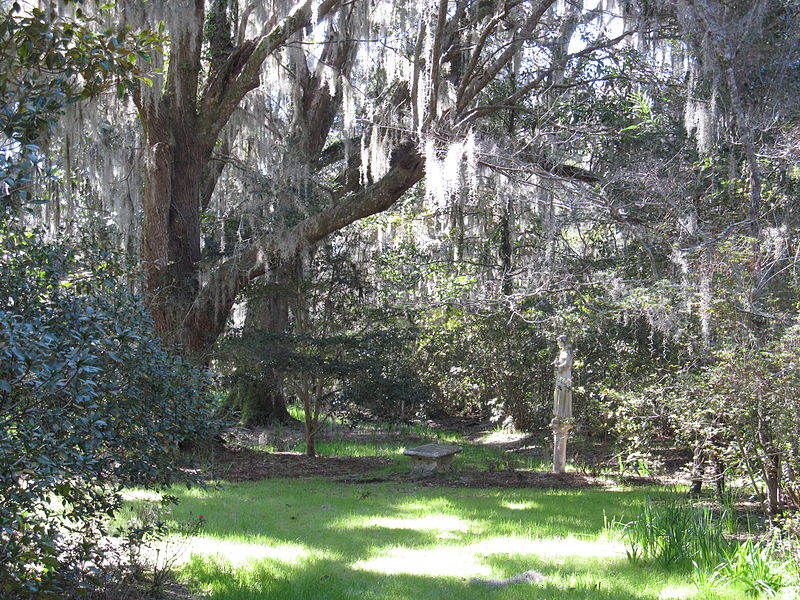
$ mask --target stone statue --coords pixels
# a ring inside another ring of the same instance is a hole
[[[560,351],[558,356],[554,362],[555,385],[553,403],[553,418],[551,425],[554,435],[554,448],[553,471],[557,473],[563,473],[565,469],[567,442],[568,435],[573,425],[572,412],[572,366],[574,358],[572,345],[568,341],[566,336],[562,335],[557,338]]]
[[[572,418],[572,377],[573,349],[566,336],[562,335],[557,338],[560,351],[558,356],[554,362],[554,367],[555,383],[553,415],[562,418]]]

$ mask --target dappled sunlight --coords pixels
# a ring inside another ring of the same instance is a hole
[[[370,526],[381,527],[391,529],[408,529],[422,531],[439,531],[444,533],[453,532],[466,532],[470,530],[472,526],[470,522],[455,516],[449,515],[429,515],[424,517],[414,518],[388,517],[379,517],[359,520],[356,525],[370,527]]]
[[[352,564],[353,569],[390,575],[395,574],[404,574],[420,576],[453,577],[462,577],[485,576],[490,575],[490,568],[481,563],[481,557],[472,553],[463,546],[444,546],[434,549],[422,549],[394,548],[375,557],[358,561]]]
[[[213,490],[212,486],[201,487],[195,486],[187,489],[183,493],[184,496],[190,498],[207,498],[211,497]]]
[[[561,538],[534,539],[530,538],[509,536],[488,538],[470,546],[464,548],[465,552],[474,552],[481,555],[506,554],[521,554],[534,555],[545,560],[552,557],[609,558],[625,558],[625,547],[620,541],[594,541],[582,540],[571,537]]]
[[[518,537],[492,537],[473,544],[444,546],[432,549],[393,548],[368,559],[357,561],[351,566],[355,569],[388,574],[404,574],[436,576],[470,577],[491,575],[491,568],[486,564],[488,559],[495,556],[526,555],[545,562],[559,562],[563,559],[573,557],[584,559],[589,558],[623,559],[625,555],[624,546],[618,542],[598,541],[594,542],[572,538],[548,539],[534,539]]]
[[[532,502],[502,502],[500,503],[502,507],[512,510],[522,510],[537,509],[542,507],[539,503]]]
[[[685,584],[683,585],[669,585],[663,588],[661,592],[658,596],[659,600],[682,600],[696,597],[698,591],[696,586]]]
[[[144,501],[159,502],[162,496],[159,492],[151,490],[135,489],[126,489],[121,492],[121,496],[124,502]]]
[[[487,588],[469,583],[473,579],[505,579],[533,569],[546,577],[541,585],[525,586],[526,597],[548,600],[559,598],[665,600],[697,598],[685,577],[646,572],[627,563],[624,545],[604,525],[604,514],[617,519],[650,497],[651,491],[639,489],[624,492],[559,490],[428,488],[413,484],[335,486],[319,480],[267,481],[208,491],[208,498],[189,498],[182,489],[177,495],[184,501],[173,508],[173,518],[178,524],[204,515],[205,524],[200,536],[189,538],[180,556],[181,570],[191,580],[222,591],[211,593],[215,600],[297,598],[339,600],[355,597],[371,600],[455,597],[473,600],[486,597]],[[430,595],[432,589],[449,591],[444,596]],[[502,589],[488,592],[507,599]],[[506,588],[509,594],[519,587]]]
[[[310,559],[330,559],[332,554],[309,548],[300,544],[282,542],[278,543],[272,540],[266,540],[262,543],[226,540],[201,536],[173,539],[155,545],[158,551],[170,555],[178,565],[188,562],[192,556],[218,557],[235,567],[245,565],[252,562],[267,559],[289,565],[298,565]]]
[[[421,500],[407,500],[396,505],[396,509],[408,512],[419,512],[427,514],[433,511],[438,511],[450,509],[454,504],[453,500],[441,497],[428,497]]]
[[[496,445],[507,444],[519,441],[531,436],[527,433],[516,433],[505,430],[497,430],[493,431],[487,432],[479,438],[479,443],[490,445]]]
[[[128,488],[123,490],[120,494],[124,502],[146,502],[161,503],[165,494],[159,491],[136,488]],[[181,496],[189,498],[194,498],[198,499],[211,497],[214,490],[211,486],[193,486],[181,490]],[[169,493],[174,493],[174,490]]]

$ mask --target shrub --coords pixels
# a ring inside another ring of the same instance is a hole
[[[355,421],[366,417],[388,421],[403,421],[425,416],[430,409],[432,390],[430,386],[422,382],[412,367],[412,355],[416,341],[412,332],[400,328],[374,332],[354,339],[351,352],[351,369],[343,378],[341,391],[334,398],[334,407],[340,413]]]
[[[5,598],[60,596],[99,584],[102,576],[103,550],[100,544],[108,518],[120,505],[119,489],[129,482],[148,487],[164,486],[181,477],[179,446],[184,440],[211,435],[214,424],[208,418],[211,408],[205,373],[161,349],[143,305],[126,288],[124,264],[111,252],[94,249],[88,244],[71,247],[49,243],[8,223],[0,226],[0,391],[0,594]]]

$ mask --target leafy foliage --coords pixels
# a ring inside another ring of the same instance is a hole
[[[44,168],[45,158],[40,146],[57,124],[59,118],[68,104],[93,97],[110,88],[116,89],[119,96],[136,88],[140,81],[149,82],[147,71],[152,53],[163,41],[163,36],[150,31],[135,33],[128,27],[98,30],[96,18],[87,17],[78,7],[74,17],[57,15],[36,7],[24,11],[18,2],[0,8],[0,136],[0,202],[6,204],[12,200],[23,203],[35,200],[30,193],[29,185],[36,174]]]
[[[142,303],[126,289],[126,266],[111,252],[93,249],[91,244],[72,246],[45,243],[34,233],[21,231],[8,222],[0,230],[0,293],[4,307],[0,312],[0,564],[0,587],[5,597],[37,597],[100,583],[103,567],[101,538],[107,518],[119,507],[119,489],[124,483],[158,487],[183,478],[179,449],[181,442],[213,434],[206,374],[161,349]]]
[[[340,391],[333,399],[333,409],[353,420],[374,419],[385,421],[404,421],[425,416],[431,411],[433,387],[422,380],[415,366],[413,351],[416,345],[416,338],[412,331],[397,328],[374,331],[357,339],[353,354],[356,367],[351,376],[346,378]]]
[[[726,531],[726,522],[730,517],[724,513],[715,515],[708,507],[694,507],[672,499],[662,504],[648,503],[636,518],[622,526],[622,532],[628,543],[627,557],[634,562],[643,560],[650,561],[665,569],[685,569],[690,565],[694,567],[696,584],[702,588],[711,589],[723,583],[739,585],[754,597],[764,594],[772,596],[785,586],[782,568],[769,544],[747,540],[741,543],[727,537],[733,531]]]
[[[628,557],[632,560],[652,560],[662,568],[685,567],[695,563],[706,568],[716,566],[724,558],[731,547],[731,543],[724,537],[724,518],[720,518],[709,509],[691,507],[674,499],[662,504],[648,503],[641,514],[631,521],[625,524],[622,531],[629,544]]]

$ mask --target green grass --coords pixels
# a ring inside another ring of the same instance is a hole
[[[448,438],[428,436],[410,440],[404,437],[388,439],[335,439],[316,442],[318,454],[326,456],[347,456],[351,457],[372,456],[384,457],[398,459],[397,463],[392,470],[408,471],[408,459],[403,458],[403,453],[406,449],[427,443],[446,443],[459,445],[463,448],[453,465],[455,476],[460,471],[469,471],[512,468],[519,469],[545,469],[545,463],[539,458],[533,458],[517,455],[508,455],[498,448],[466,443],[453,436]],[[301,442],[294,451],[305,452],[305,445]]]
[[[626,560],[624,542],[610,533],[606,525],[611,519],[625,520],[637,515],[646,499],[663,493],[656,489],[556,491],[521,489],[499,490],[423,487],[413,483],[391,483],[348,485],[320,479],[295,479],[231,485],[218,489],[173,490],[182,499],[171,517],[178,522],[190,522],[202,515],[206,522],[202,535],[188,539],[180,576],[214,600],[275,599],[342,600],[354,598],[381,599],[530,599],[651,600],[706,597],[691,582],[691,574],[643,568]],[[543,584],[519,584],[497,589],[470,583],[471,578],[504,578],[532,569],[545,575]],[[741,593],[715,590],[713,598],[741,598]]]
[[[382,424],[360,425],[353,430],[342,424],[329,422],[323,428],[316,442],[317,453],[324,456],[369,457],[382,457],[399,459],[398,463],[388,471],[402,471],[408,469],[407,461],[402,458],[405,449],[429,443],[458,444],[463,448],[454,465],[456,476],[460,469],[469,471],[507,468],[541,470],[550,466],[543,458],[520,454],[508,454],[499,448],[488,445],[467,443],[456,433],[415,424]],[[299,441],[288,450],[304,454],[306,447],[304,441]],[[296,419],[303,420],[302,411],[296,407],[289,407],[289,411]],[[279,449],[269,445],[257,445],[256,449],[272,452]]]
[[[182,502],[170,514],[174,530],[184,529],[203,515],[203,533],[175,541],[160,555],[178,551],[179,576],[211,600],[348,600],[352,598],[405,600],[432,599],[472,599],[701,600],[745,598],[743,588],[729,585],[731,578],[697,579],[691,569],[661,568],[652,561],[629,561],[622,531],[611,523],[629,523],[650,503],[669,504],[675,491],[652,487],[558,491],[527,489],[480,489],[428,487],[422,482],[395,479],[381,483],[344,483],[323,479],[290,479],[231,484],[209,489],[171,490]],[[398,459],[383,471],[408,471],[405,448],[432,442],[460,444],[464,449],[455,462],[454,480],[460,471],[547,468],[541,460],[506,453],[496,447],[466,443],[455,434],[417,426],[361,427],[354,433],[332,426],[317,444],[320,454],[344,456],[384,456]],[[470,581],[474,578],[507,578],[529,570],[539,571],[546,579],[541,583],[492,588]]]

